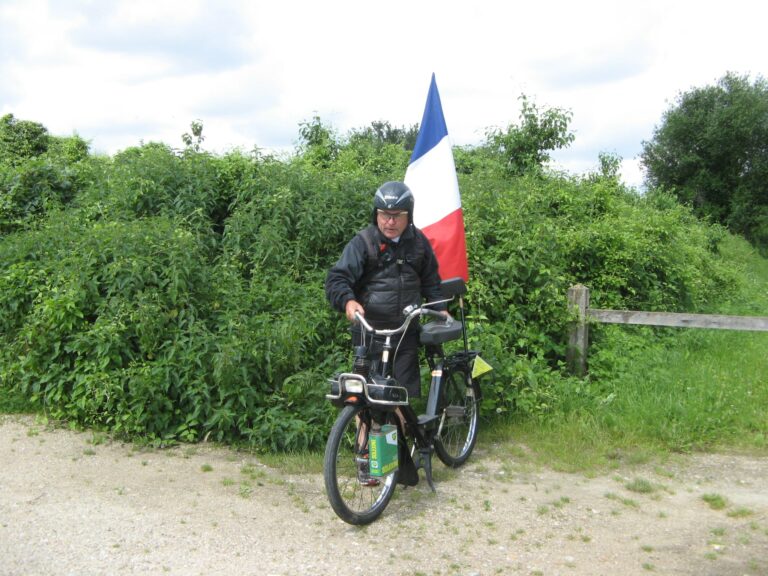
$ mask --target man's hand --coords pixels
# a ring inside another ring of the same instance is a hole
[[[345,306],[345,313],[347,318],[351,323],[355,323],[355,313],[358,312],[362,315],[364,315],[365,311],[362,305],[353,299],[347,302]]]
[[[443,321],[449,324],[453,322],[453,318],[447,310],[444,310],[440,311],[436,311],[443,315],[444,318]]]

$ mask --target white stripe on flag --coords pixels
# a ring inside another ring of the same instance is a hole
[[[414,210],[414,223],[420,229],[437,222],[461,207],[461,202],[451,146],[448,136],[444,136],[434,147],[408,166],[404,180],[407,186],[413,190],[416,197],[416,204]]]

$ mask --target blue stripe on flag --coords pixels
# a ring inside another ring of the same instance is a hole
[[[410,161],[412,163],[428,152],[444,138],[448,134],[434,73],[433,73],[423,116],[416,142]]]

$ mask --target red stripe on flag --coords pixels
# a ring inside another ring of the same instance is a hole
[[[431,243],[439,264],[439,274],[443,280],[455,277],[461,277],[468,282],[468,268],[462,208],[459,208],[434,224],[426,226],[422,230]]]

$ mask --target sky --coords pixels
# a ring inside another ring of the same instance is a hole
[[[674,0],[635,2],[583,0],[496,1],[390,0],[386,2],[281,0],[0,0],[0,114],[38,122],[58,137],[77,134],[90,143],[92,152],[110,154],[154,140],[180,148],[193,120],[203,122],[204,149],[220,154],[235,149],[281,152],[295,150],[301,125],[317,116],[340,135],[382,119],[397,127],[420,123],[431,77],[435,73],[451,142],[455,146],[481,145],[489,131],[519,123],[521,93],[539,108],[569,111],[575,140],[567,149],[553,152],[553,167],[577,175],[597,170],[600,152],[622,157],[621,177],[628,186],[641,186],[643,178],[638,155],[680,93],[715,84],[726,72],[768,78],[768,41],[763,28],[768,10],[753,0],[723,2]]]

